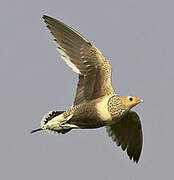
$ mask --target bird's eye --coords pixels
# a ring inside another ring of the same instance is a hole
[[[131,101],[133,101],[133,98],[131,97],[128,99]]]

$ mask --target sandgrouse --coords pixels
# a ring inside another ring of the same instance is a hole
[[[64,134],[73,129],[84,129],[106,127],[108,134],[122,149],[127,151],[129,158],[134,160],[134,162],[138,162],[141,153],[143,140],[142,134],[141,123],[139,117],[136,112],[129,110],[133,107],[143,101],[135,96],[125,96],[123,97],[115,94],[111,84],[111,67],[109,63],[98,49],[74,29],[55,19],[44,15],[43,18],[48,28],[55,39],[54,40],[57,46],[57,49],[65,61],[75,72],[79,74],[79,78],[74,103],[72,107],[66,111],[52,111],[46,114],[42,119],[41,124],[41,128],[31,131],[33,133],[42,130],[59,134]]]

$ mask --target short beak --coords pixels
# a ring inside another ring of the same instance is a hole
[[[140,103],[143,103],[144,101],[145,100],[140,100]]]

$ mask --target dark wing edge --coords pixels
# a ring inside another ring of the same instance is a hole
[[[117,146],[121,146],[121,147],[123,151],[127,150],[127,153],[131,161],[132,158],[134,162],[138,163],[142,149],[143,141],[143,136],[141,124],[140,119],[136,112],[133,111],[129,111],[119,122],[116,122],[116,123],[106,127],[107,129],[108,134],[117,145]]]

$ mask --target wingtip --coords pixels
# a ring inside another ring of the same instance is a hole
[[[140,157],[133,157],[133,161],[137,164],[138,164]]]
[[[140,158],[140,154],[133,154],[135,155],[130,154],[127,150],[127,153],[129,157],[129,159],[133,161],[133,162],[138,164]]]
[[[44,19],[48,17],[47,15],[43,15],[42,18]]]
[[[43,15],[42,17],[45,21],[49,19],[55,19],[47,15]]]
[[[52,19],[50,16],[44,15],[41,17],[43,18],[45,22],[50,19]]]
[[[138,161],[140,160],[135,159],[137,160],[134,159],[134,163],[138,164]]]

